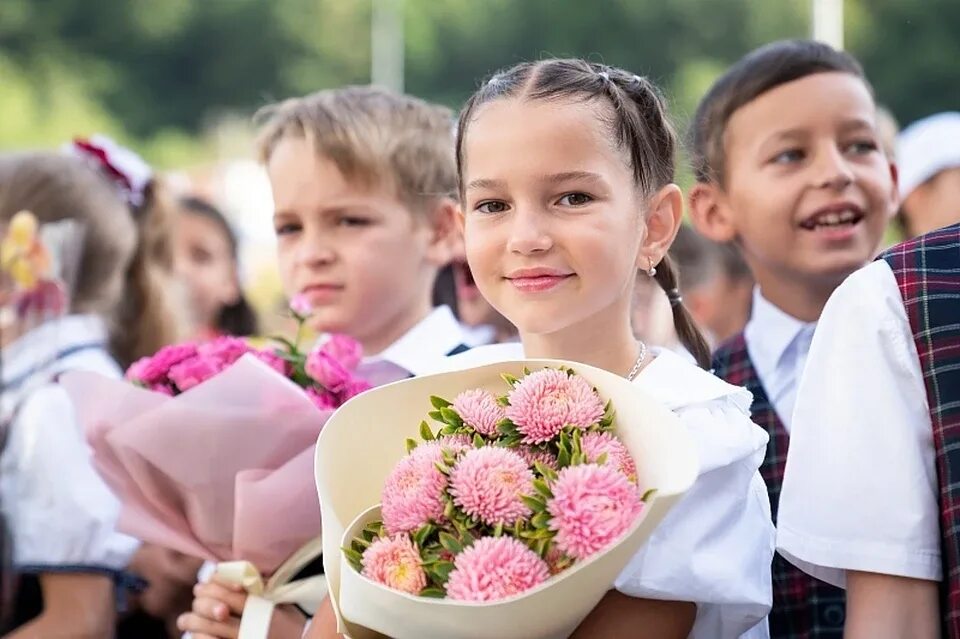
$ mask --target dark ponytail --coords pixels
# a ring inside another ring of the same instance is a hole
[[[711,365],[711,354],[710,347],[691,316],[683,304],[679,291],[679,280],[677,272],[670,256],[666,255],[656,267],[655,280],[666,293],[671,306],[675,330],[681,343],[691,354],[701,368],[709,369]]]

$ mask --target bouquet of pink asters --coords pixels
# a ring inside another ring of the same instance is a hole
[[[567,637],[611,587],[616,576],[696,477],[696,458],[683,426],[670,411],[621,377],[579,363],[547,362],[511,362],[411,380],[376,389],[349,402],[336,413],[319,439],[316,471],[323,512],[325,564],[340,631],[355,639],[385,635],[392,637]],[[378,424],[381,444],[359,448],[364,423]],[[347,455],[364,470],[349,474],[331,461]],[[338,536],[341,540],[340,562],[331,550]]]
[[[248,586],[251,593],[271,603],[298,602],[309,608],[326,594],[322,577],[306,583],[285,583],[303,566],[320,555],[320,509],[312,479],[315,440],[336,407],[371,386],[354,374],[361,358],[361,346],[342,334],[328,337],[307,353],[299,348],[300,334],[310,310],[296,303],[291,307],[299,328],[295,341],[280,340],[277,347],[256,347],[241,338],[225,337],[201,344],[188,343],[168,347],[131,365],[123,381],[88,372],[70,372],[61,381],[72,398],[92,449],[94,465],[121,502],[118,529],[137,538],[220,564],[217,573]],[[265,636],[271,606],[255,622],[264,632],[245,630],[241,637]],[[274,577],[264,585],[261,575]]]

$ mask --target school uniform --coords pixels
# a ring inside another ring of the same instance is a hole
[[[766,618],[771,606],[770,564],[774,549],[774,535],[766,490],[757,469],[763,458],[768,438],[765,432],[749,420],[750,394],[744,389],[730,385],[669,350],[651,349],[652,360],[633,382],[675,412],[695,439],[700,463],[700,476],[678,505],[667,515],[641,550],[631,560],[613,585],[622,593],[639,598],[694,602],[697,606],[696,620],[690,636],[694,639],[725,639],[739,637],[768,637]],[[453,370],[524,357],[521,344],[504,344],[477,348],[448,360],[445,370]]]
[[[88,370],[112,377],[120,377],[122,372],[107,352],[107,332],[101,320],[94,316],[73,315],[50,321],[30,331],[2,350],[2,390],[0,400],[0,510],[11,534],[13,571],[21,577],[20,599],[15,611],[14,627],[27,621],[41,611],[35,576],[46,572],[108,574],[121,583],[124,571],[139,542],[114,530],[121,506],[92,466],[90,452],[68,395],[56,382],[59,375],[69,370]]]
[[[778,544],[781,553],[804,571],[843,587],[848,569],[941,582],[942,636],[960,638],[960,525],[957,442],[960,437],[960,272],[960,225],[954,225],[898,246],[852,276],[837,289],[824,310],[798,394],[791,448],[781,495]]]
[[[714,354],[713,363],[715,374],[733,384],[744,387],[753,394],[754,400],[751,410],[753,420],[769,433],[766,455],[759,469],[767,487],[774,525],[777,521],[781,488],[790,440],[791,419],[800,376],[804,367],[816,324],[796,319],[766,300],[757,287],[754,291],[751,317],[743,332],[720,346]],[[772,568],[773,588],[773,606],[769,619],[771,637],[786,639],[842,638],[845,618],[845,598],[842,590],[808,575],[788,562],[779,554],[774,557]]]

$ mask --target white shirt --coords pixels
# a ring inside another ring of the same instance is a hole
[[[357,369],[357,375],[375,385],[399,380],[411,375],[415,376],[437,369],[450,352],[460,346],[467,344],[465,333],[449,307],[440,305],[396,341],[377,355],[365,358]]]
[[[804,322],[786,313],[763,297],[759,287],[754,287],[751,317],[743,331],[748,353],[768,398],[787,431],[791,430],[793,409],[798,385],[807,357],[816,324]]]
[[[119,379],[121,371],[105,350],[107,334],[101,321],[93,316],[68,316],[42,325],[3,349],[3,391],[0,395],[0,419],[4,424],[10,419],[6,443],[0,455],[0,508],[11,531],[14,564],[26,572],[42,572],[44,568],[62,569],[103,568],[117,570],[125,568],[139,543],[135,540],[114,530],[121,506],[96,472],[91,462],[89,449],[67,393],[53,381],[56,374],[69,370],[84,369]]]
[[[798,393],[789,453],[780,500],[778,546],[782,555],[803,570],[827,582],[844,586],[846,569],[932,580],[941,580],[938,503],[931,421],[918,355],[895,278],[886,261],[876,261],[852,275],[833,293],[821,317]]]
[[[662,401],[681,418],[696,440],[701,467],[698,479],[682,501],[668,514],[639,553],[635,555],[616,581],[616,588],[629,596],[696,603],[697,615],[690,639],[729,639],[739,637],[769,637],[766,618],[772,603],[770,567],[774,551],[774,530],[772,525],[767,490],[757,470],[764,457],[768,435],[750,420],[749,409],[753,397],[744,389],[730,385],[667,349],[652,349],[656,357],[633,382]],[[449,359],[447,371],[524,357],[521,344],[500,344],[476,349]]]

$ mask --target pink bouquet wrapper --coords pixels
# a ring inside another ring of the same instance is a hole
[[[320,509],[313,477],[314,445],[331,412],[318,409],[300,387],[253,356],[246,355],[224,371],[174,398],[135,386],[129,382],[82,371],[66,373],[61,381],[73,401],[91,447],[95,466],[122,503],[119,530],[137,538],[215,562],[247,560],[266,575],[272,573],[288,557],[321,532]]]

